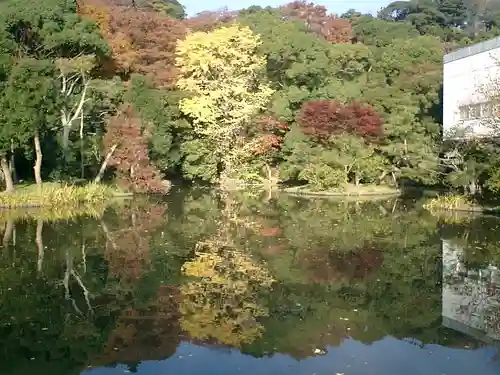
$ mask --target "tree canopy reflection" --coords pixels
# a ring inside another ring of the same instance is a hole
[[[77,373],[88,366],[110,366],[124,362],[133,369],[139,361],[167,358],[174,354],[179,342],[190,341],[201,345],[233,347],[255,356],[286,353],[296,358],[312,357],[315,349],[340,345],[348,336],[369,344],[388,335],[417,342],[460,346],[468,339],[441,327],[441,234],[468,243],[464,234],[470,224],[444,224],[424,210],[419,210],[407,202],[390,200],[374,203],[341,202],[303,199],[282,195],[261,197],[245,193],[220,195],[210,192],[192,191],[176,193],[168,199],[144,199],[109,208],[103,213],[48,220],[34,217],[0,218],[4,241],[0,259],[0,342],[3,349],[0,359],[12,374],[58,367],[58,373]],[[477,238],[493,250],[494,236]],[[495,261],[492,251],[473,261]]]

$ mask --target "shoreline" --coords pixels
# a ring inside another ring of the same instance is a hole
[[[4,211],[14,209],[42,209],[63,208],[67,209],[85,206],[93,206],[106,205],[110,200],[124,198],[133,197],[133,193],[118,191],[113,187],[101,184],[89,184],[81,186],[69,185],[62,185],[58,183],[49,182],[44,184],[40,187],[36,185],[25,185],[17,186],[15,191],[11,192],[4,192],[0,193],[0,210]]]
[[[403,192],[399,189],[387,187],[382,188],[378,185],[371,185],[369,186],[363,186],[357,187],[353,186],[349,186],[343,191],[316,191],[310,190],[305,187],[294,187],[281,189],[281,191],[287,194],[305,197],[318,198],[370,198],[383,198],[400,196]]]

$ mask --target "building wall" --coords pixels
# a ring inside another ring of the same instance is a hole
[[[459,127],[471,136],[487,136],[491,134],[491,126],[494,121],[494,114],[497,112],[495,95],[498,99],[500,88],[500,37],[491,40],[461,49],[444,56],[443,83],[443,133],[445,138],[454,128]]]

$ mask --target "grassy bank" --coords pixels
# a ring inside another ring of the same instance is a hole
[[[449,194],[447,195],[442,195],[428,200],[423,206],[426,209],[430,211],[461,211],[478,212],[482,211],[482,207],[473,203],[469,197],[461,195]]]
[[[66,206],[56,207],[33,207],[27,208],[17,207],[0,209],[0,224],[11,221],[36,220],[41,220],[44,222],[51,222],[75,220],[82,217],[95,218],[101,218],[103,215],[108,205],[104,204],[96,204],[92,205],[88,204],[84,204],[77,207]]]
[[[463,195],[449,194],[447,195],[442,195],[428,200],[422,207],[426,209],[435,215],[439,215],[443,212],[451,212],[458,211],[456,212],[487,214],[497,215],[500,214],[500,207],[488,207],[475,203],[472,198]]]
[[[19,208],[42,207],[52,208],[71,207],[76,207],[84,205],[100,205],[105,203],[115,196],[116,192],[112,187],[105,185],[92,183],[84,186],[65,185],[57,183],[44,183],[41,188],[35,185],[29,185],[17,186],[16,192],[10,193],[5,192],[0,194],[0,208]]]

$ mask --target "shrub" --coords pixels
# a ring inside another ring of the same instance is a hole
[[[347,176],[344,170],[340,169],[336,169],[326,165],[308,164],[299,174],[299,178],[307,181],[309,185],[312,190],[321,191],[338,188],[344,185],[347,181]]]

